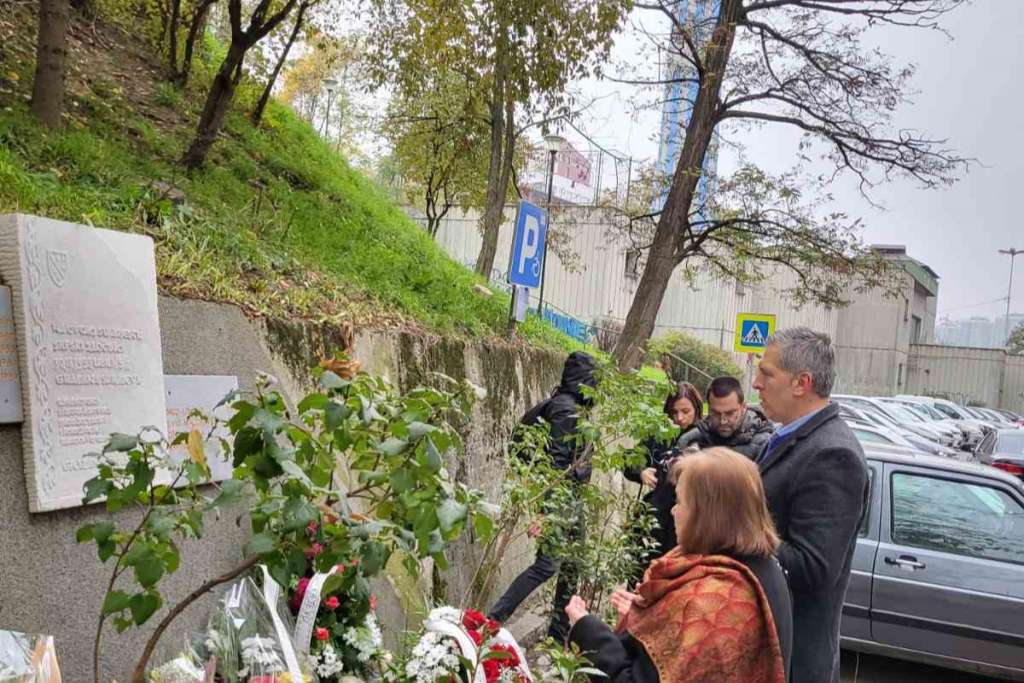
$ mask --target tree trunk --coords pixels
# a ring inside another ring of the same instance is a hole
[[[196,42],[204,36],[210,8],[214,2],[204,2],[192,19],[186,39],[181,67],[175,79],[178,86],[184,88],[187,84],[190,77]]]
[[[67,30],[69,18],[69,7],[68,0],[40,0],[38,15],[37,60],[34,78],[31,108],[36,117],[49,128],[60,127],[63,110],[65,64],[67,53]]]
[[[503,144],[505,136],[505,127],[511,125],[505,118],[506,82],[506,63],[504,41],[499,41],[496,57],[496,64],[493,87],[489,105],[491,133],[485,210],[480,222],[480,230],[483,239],[474,270],[485,278],[490,276],[496,254],[499,232],[507,189],[507,183],[503,188],[501,180],[504,165]]]
[[[303,2],[299,8],[293,30],[271,74],[252,115],[252,120],[257,126],[260,122],[271,95],[273,87],[285,63],[289,53],[302,28],[305,13],[309,6],[307,2]]]
[[[169,24],[167,33],[168,45],[168,72],[173,82],[177,83],[181,75],[178,66],[178,36],[181,12],[181,4],[182,0],[171,0],[171,6]]]
[[[242,75],[242,65],[245,53],[244,47],[233,44],[231,47],[214,80],[205,103],[197,128],[196,137],[182,158],[183,165],[190,170],[197,169],[204,165],[210,148],[218,134],[233,97],[237,85]]]
[[[689,233],[689,215],[703,167],[704,160],[715,126],[723,73],[728,63],[735,34],[735,26],[742,4],[741,0],[723,0],[714,32],[705,51],[705,75],[702,80],[668,196],[660,216],[645,268],[614,352],[620,369],[633,369],[641,364],[646,343],[653,332],[658,312],[670,279],[682,256],[684,242]]]

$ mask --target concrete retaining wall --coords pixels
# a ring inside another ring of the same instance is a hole
[[[28,511],[20,427],[4,426],[0,428],[0,598],[0,628],[54,634],[65,681],[80,683],[92,680],[92,640],[110,569],[99,563],[93,545],[76,545],[74,531],[82,524],[110,518],[101,505],[31,516]],[[410,389],[429,370],[466,378],[488,389],[488,398],[477,405],[466,439],[466,453],[458,462],[449,464],[453,474],[496,499],[502,479],[500,449],[514,421],[557,382],[562,359],[559,355],[494,344],[471,344],[408,332],[368,332],[357,336],[356,355],[368,371],[387,375],[401,387]],[[340,345],[339,331],[331,326],[248,320],[236,307],[164,297],[159,301],[165,374],[237,374],[241,389],[253,388],[259,370],[276,376],[290,400],[297,400],[310,386],[309,367]],[[206,579],[231,568],[240,559],[247,532],[237,509],[208,522],[205,539],[181,545],[181,569],[160,584],[167,603],[173,603]],[[132,630],[118,636],[111,628],[105,633],[102,660],[104,679],[125,681],[150,629]],[[445,591],[449,600],[458,601],[468,589],[475,548],[466,542],[452,549],[452,570],[444,575],[426,576],[420,587],[427,591]],[[404,625],[403,603],[412,600],[417,586],[399,575],[377,585],[382,620],[393,629]],[[162,641],[165,656],[177,651],[186,633],[203,625],[214,595],[191,607]],[[498,585],[503,585],[531,559],[530,547],[521,546],[508,553]],[[117,514],[117,523],[124,526],[133,513]]]

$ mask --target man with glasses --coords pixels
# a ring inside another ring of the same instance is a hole
[[[730,376],[723,376],[714,379],[709,385],[706,392],[708,415],[680,437],[676,447],[683,449],[694,447],[702,449],[719,446],[727,447],[740,453],[751,459],[755,459],[768,441],[775,427],[764,415],[759,408],[746,405],[743,388],[738,380]]]

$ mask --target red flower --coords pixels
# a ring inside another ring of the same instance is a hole
[[[312,558],[317,556],[322,553],[323,549],[322,545],[314,542],[309,549],[305,549],[305,556],[308,558]]]
[[[371,594],[369,601],[369,605],[371,610],[376,610],[377,602],[377,598],[375,594]]]
[[[308,531],[310,535],[315,536],[319,528],[318,523],[314,521],[309,523],[307,527],[307,531]]]
[[[300,578],[294,594],[289,599],[288,604],[292,611],[296,613],[301,609],[301,605],[310,581],[308,577]]]
[[[505,645],[497,644],[490,648],[492,652],[501,652],[508,653],[509,657],[493,660],[500,663],[501,668],[515,668],[521,665],[520,659],[514,648],[510,645]]]
[[[322,642],[327,641],[329,637],[329,633],[327,629],[318,627],[315,632],[316,639]]]
[[[467,629],[480,629],[486,622],[486,617],[480,612],[473,610],[464,610],[462,618],[462,624]]]
[[[498,660],[491,659],[483,662],[485,676],[487,683],[493,683],[498,680],[501,672],[501,666]]]
[[[494,635],[498,633],[501,628],[501,623],[493,619],[487,619],[484,626],[484,631],[490,635]]]
[[[331,610],[335,610],[339,606],[340,602],[337,596],[331,596],[324,601],[324,605]]]
[[[470,637],[475,643],[479,647],[483,641],[483,637],[479,631],[471,629],[468,629],[467,632]]]

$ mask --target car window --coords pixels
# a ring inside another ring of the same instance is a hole
[[[982,454],[991,454],[996,437],[995,433],[989,433],[984,438],[978,447],[978,452]]]
[[[892,517],[892,538],[894,543],[952,553],[959,555],[1024,564],[1024,507],[1002,489],[958,480],[901,472],[896,472],[891,479]]]
[[[858,535],[862,537],[867,537],[869,528],[874,490],[873,481],[875,477],[875,468],[869,465],[868,470],[868,499],[866,503]]]
[[[852,430],[856,438],[863,443],[879,443],[890,444],[894,442],[882,435],[872,431],[863,429],[853,428]]]
[[[935,404],[935,409],[936,409],[945,415],[951,418],[958,419],[962,417],[947,406],[940,404]]]
[[[995,453],[1009,455],[1024,455],[1024,431],[1018,432],[1008,432],[1000,433],[997,438],[997,444],[994,450]]]

